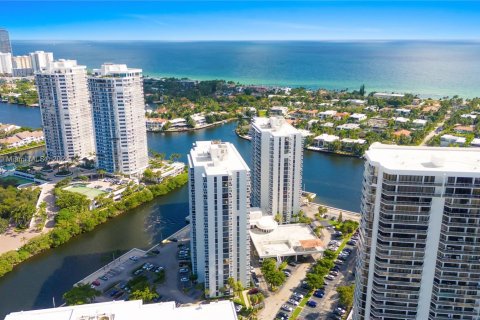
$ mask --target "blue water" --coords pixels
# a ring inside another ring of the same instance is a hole
[[[14,124],[20,126],[34,128],[41,128],[41,117],[39,108],[27,107],[19,105],[0,102],[0,123],[7,123]]]
[[[104,62],[126,63],[133,67],[141,67],[146,75],[188,77],[195,79],[223,79],[237,81],[246,84],[257,84],[291,86],[303,86],[311,88],[344,89],[356,89],[365,83],[367,91],[385,91],[410,92],[434,97],[458,95],[469,97],[480,96],[480,42],[442,42],[398,41],[346,42],[199,42],[159,42],[155,41],[121,42],[66,41],[13,41],[13,47],[16,54],[24,54],[36,50],[53,51],[56,58],[76,59],[90,68],[97,68]]]

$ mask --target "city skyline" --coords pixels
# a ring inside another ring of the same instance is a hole
[[[107,2],[62,2],[33,2],[29,3],[32,10],[27,11],[20,17],[0,13],[1,26],[10,30],[12,40],[154,40],[177,41],[200,40],[399,40],[403,39],[416,40],[477,40],[480,23],[474,14],[480,10],[480,4],[472,1],[452,2],[385,1],[289,2],[260,2],[256,1],[238,2],[207,2],[201,1],[179,2],[135,2],[123,1],[119,3]],[[26,2],[3,2],[4,13],[19,10]],[[36,19],[38,15],[42,16],[42,20]],[[73,5],[75,10],[72,15]]]

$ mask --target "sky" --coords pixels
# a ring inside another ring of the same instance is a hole
[[[480,1],[364,1],[240,1],[109,1],[104,2],[90,1],[8,1],[0,0],[0,27],[8,29],[12,40],[154,40],[177,41],[200,40],[403,40],[480,40]]]

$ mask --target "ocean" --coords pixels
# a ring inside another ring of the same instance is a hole
[[[37,50],[52,51],[56,59],[61,58],[74,59],[90,68],[98,68],[103,62],[125,63],[132,67],[142,68],[145,75],[160,77],[186,77],[199,80],[212,79],[224,79],[246,84],[335,89],[357,89],[364,83],[367,91],[408,92],[427,97],[459,96],[470,97],[480,96],[480,42],[395,41],[339,42],[326,41],[318,42],[295,41],[205,42],[118,41],[12,41],[14,55],[20,55]]]

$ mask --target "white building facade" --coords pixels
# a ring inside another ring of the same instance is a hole
[[[36,74],[36,84],[39,96],[39,101],[46,144],[47,154],[53,160],[66,160],[78,157],[83,158],[93,155],[95,150],[93,138],[92,117],[87,82],[86,66],[77,65],[76,60],[60,60],[50,64],[49,67]]]
[[[146,131],[145,106],[143,91],[142,70],[129,68],[125,65],[104,64],[100,69],[95,69],[92,76],[88,80],[93,114],[97,163],[97,167],[112,173],[121,173],[131,175],[141,175],[148,165],[148,155]]]
[[[0,75],[4,74],[5,75],[11,75],[13,71],[12,58],[12,57],[11,53],[4,53],[0,52]]]
[[[406,147],[390,146],[374,143],[366,153],[366,158],[361,209],[362,214],[359,255],[356,268],[356,280],[353,319],[358,320],[380,319],[389,320],[397,319],[436,320],[459,319],[478,319],[480,312],[480,298],[478,294],[480,279],[480,151],[473,149]]]
[[[214,141],[200,141],[195,144],[188,157],[189,169],[189,203],[191,227],[192,272],[198,275],[199,282],[203,282],[210,297],[219,296],[227,284],[230,277],[247,287],[250,277],[250,251],[249,224],[247,212],[250,206],[250,170],[234,146],[230,143]]]
[[[300,211],[302,186],[303,138],[300,132],[280,117],[262,118],[258,117],[253,119],[251,132],[252,142],[252,206],[259,207],[265,212],[271,215],[280,215],[282,222],[289,223],[294,215]]]
[[[34,72],[39,72],[43,69],[47,68],[49,64],[53,62],[54,58],[53,57],[53,52],[36,51],[29,54],[30,56],[31,62],[31,66]]]

